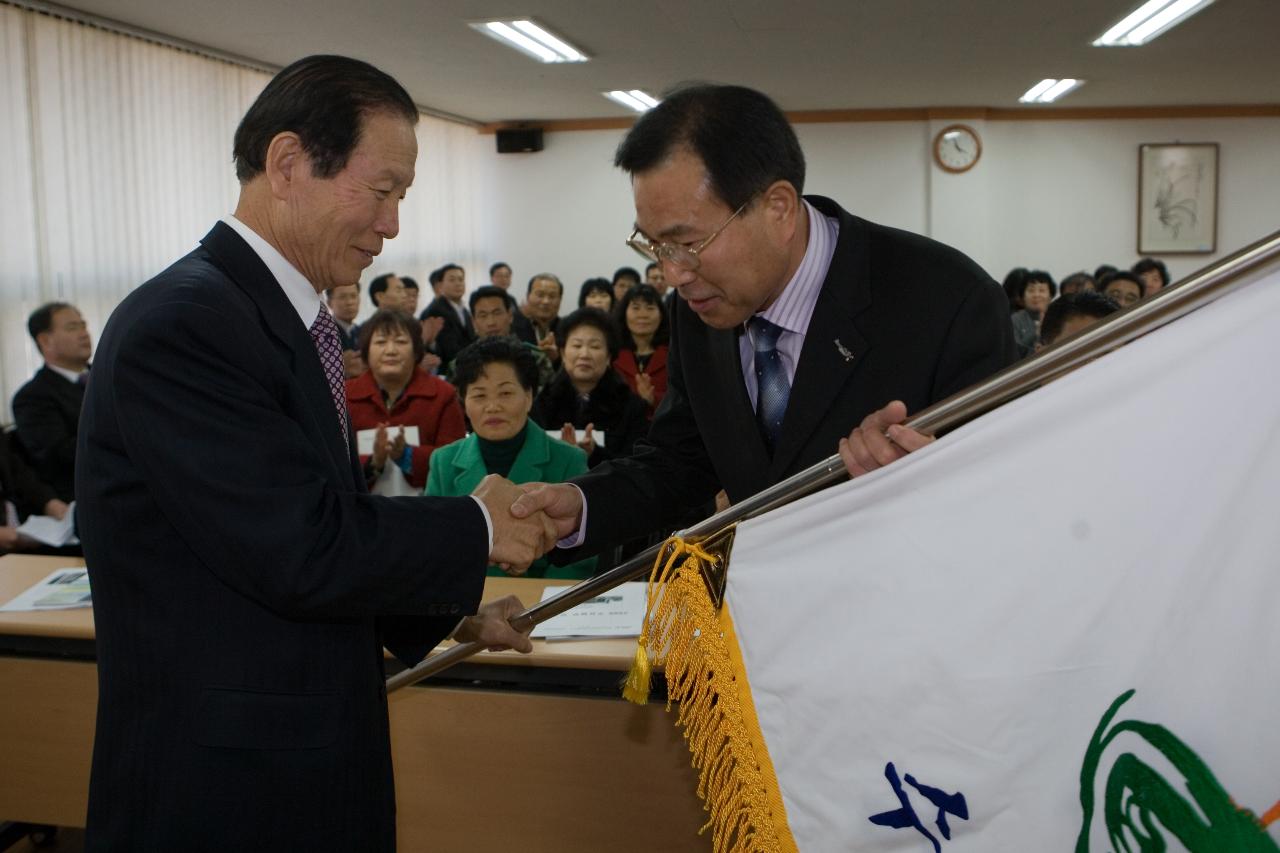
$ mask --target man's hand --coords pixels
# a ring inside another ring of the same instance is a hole
[[[488,559],[509,575],[523,575],[533,561],[553,549],[558,538],[556,527],[545,513],[533,511],[520,516],[513,516],[512,507],[523,494],[523,490],[503,477],[492,474],[486,476],[471,494],[484,502],[493,524],[493,549]]]
[[[18,532],[17,527],[7,526],[0,526],[0,553],[22,550],[29,550],[39,545],[36,541]]]
[[[563,484],[526,483],[521,488],[523,493],[510,508],[510,513],[517,518],[524,518],[542,511],[555,527],[555,541],[566,538],[580,527],[583,507],[581,492],[575,486]]]
[[[439,316],[433,316],[425,318],[421,322],[422,335],[425,345],[430,346],[434,343],[435,339],[444,326],[444,318]]]
[[[886,465],[935,441],[934,437],[923,434],[902,425],[907,416],[906,404],[895,400],[883,408],[870,414],[848,436],[840,441],[838,451],[848,470],[851,477],[856,477]]]
[[[58,499],[55,498],[48,501],[44,508],[44,514],[59,520],[64,520],[69,510],[69,505]]]
[[[422,369],[428,372],[434,372],[442,363],[441,358],[437,355],[430,352],[426,352],[419,364]]]
[[[554,333],[548,331],[548,334],[538,341],[538,346],[547,356],[552,363],[559,362],[559,352]]]
[[[465,618],[454,632],[453,638],[461,643],[469,642],[482,644],[492,651],[501,651],[513,648],[522,653],[529,653],[533,647],[527,633],[520,633],[511,628],[508,620],[525,609],[520,600],[512,595],[480,605],[477,615]]]

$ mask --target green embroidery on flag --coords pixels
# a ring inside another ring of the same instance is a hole
[[[1121,754],[1107,771],[1101,810],[1110,840],[1117,851],[1159,853],[1167,849],[1166,832],[1193,853],[1215,853],[1226,850],[1235,853],[1280,853],[1280,847],[1272,840],[1263,821],[1250,810],[1238,808],[1207,766],[1189,747],[1161,725],[1132,720],[1123,721],[1106,731],[1121,707],[1136,692],[1130,689],[1115,700],[1102,718],[1092,738],[1082,766],[1080,798],[1083,811],[1083,822],[1075,853],[1090,853],[1089,831],[1095,813],[1094,790],[1103,751],[1122,733],[1133,733],[1161,753],[1186,780],[1185,793],[1161,776],[1160,772],[1129,751]]]

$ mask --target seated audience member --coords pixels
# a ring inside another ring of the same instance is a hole
[[[344,364],[345,378],[350,379],[364,372],[365,366],[359,354],[358,339],[359,328],[355,321],[359,308],[359,298],[360,284],[356,284],[329,288],[324,291],[325,300],[337,326],[343,351],[342,355]]]
[[[1143,285],[1137,276],[1132,273],[1124,271],[1116,271],[1106,275],[1100,281],[1102,292],[1113,300],[1122,308],[1128,307],[1143,298]]]
[[[485,286],[474,291],[469,298],[470,308],[479,340],[497,337],[508,337],[530,350],[538,367],[538,380],[534,390],[535,395],[548,384],[554,375],[555,369],[546,355],[537,345],[521,340],[513,334],[514,317],[518,312],[515,300],[506,290],[492,286]]]
[[[403,301],[401,309],[415,318],[418,314],[419,299],[420,297],[419,286],[414,278],[407,276],[400,277],[403,288]]]
[[[616,302],[610,281],[600,277],[587,279],[583,284],[580,290],[578,308],[589,307],[601,310],[608,314],[612,314]]]
[[[1009,304],[1010,315],[1024,308],[1021,302],[1022,287],[1028,271],[1026,268],[1019,267],[1011,270],[1004,278],[1002,286]]]
[[[656,289],[644,283],[630,289],[624,295],[618,306],[615,319],[620,339],[620,351],[613,363],[615,370],[626,380],[632,391],[647,403],[647,413],[650,419],[665,394],[667,385],[668,317],[662,298]]]
[[[1089,273],[1083,271],[1079,271],[1068,276],[1061,281],[1059,289],[1062,296],[1080,292],[1097,292],[1097,283]]]
[[[659,295],[665,297],[668,287],[665,277],[665,273],[660,263],[652,262],[645,267],[645,278],[644,283],[654,287],[658,291]]]
[[[490,285],[500,288],[505,291],[509,291],[512,280],[512,269],[507,263],[499,261],[491,265],[489,269]]]
[[[1119,307],[1114,300],[1103,294],[1092,291],[1080,291],[1061,296],[1050,304],[1046,311],[1040,327],[1040,346],[1047,347],[1092,325],[1100,319],[1118,311]]]
[[[18,438],[27,454],[38,479],[52,487],[57,498],[68,503],[74,500],[74,473],[78,426],[86,385],[90,378],[89,364],[92,353],[92,340],[85,321],[77,309],[67,303],[53,302],[36,309],[28,318],[28,330],[44,361],[44,365],[14,396],[12,406]]]
[[[549,273],[539,273],[529,279],[525,304],[522,309],[522,315],[527,324],[523,330],[518,322],[514,326],[517,336],[524,340],[535,344],[541,348],[553,365],[559,365],[560,357],[556,336],[559,320],[559,312],[563,296],[563,284],[557,276]]]
[[[422,369],[419,364],[425,351],[419,324],[408,314],[398,310],[379,310],[361,328],[361,353],[369,368],[364,374],[345,383],[352,428],[357,431],[397,425],[418,427],[419,446],[408,446],[399,430],[392,439],[382,429],[375,439],[373,455],[361,456],[367,482],[371,484],[377,480],[386,464],[398,466],[411,486],[421,490],[426,482],[431,454],[437,448],[461,438],[465,433],[463,415],[452,386]]]
[[[620,301],[624,293],[632,287],[640,283],[640,275],[638,271],[631,267],[621,267],[615,271],[612,280],[613,290],[614,288],[615,301]]]
[[[530,482],[562,482],[587,471],[586,456],[582,449],[548,437],[543,429],[529,420],[538,369],[526,344],[511,337],[483,337],[458,354],[454,374],[473,433],[433,452],[425,493],[432,496],[461,496],[470,494],[487,474],[498,474],[518,484]],[[581,579],[592,575],[596,564],[595,558],[555,567],[544,557],[535,561],[526,573],[532,577]],[[489,566],[489,575],[504,574],[495,566]]]
[[[1105,276],[1113,272],[1116,272],[1118,268],[1108,264],[1104,264],[1097,267],[1093,273],[1093,277],[1099,288],[1101,288],[1102,280]]]
[[[563,364],[550,384],[535,400],[531,417],[548,430],[560,429],[565,442],[574,443],[576,430],[584,430],[584,436],[577,444],[586,452],[591,468],[610,458],[630,455],[635,442],[647,432],[647,406],[610,365],[619,353],[614,325],[608,316],[596,309],[582,308],[560,322],[559,339]],[[604,432],[603,442],[596,441],[596,434]]]
[[[1165,264],[1157,259],[1147,257],[1139,260],[1132,268],[1131,272],[1139,278],[1143,285],[1143,297],[1150,296],[1170,285],[1170,276]]]
[[[1056,294],[1056,286],[1050,274],[1041,270],[1030,270],[1022,277],[1016,299],[1023,308],[1010,316],[1020,356],[1024,357],[1034,352],[1039,336],[1039,324],[1045,310]]]
[[[69,510],[68,504],[57,497],[51,487],[41,481],[14,447],[9,433],[0,431],[0,503],[4,516],[0,521],[0,553],[34,550],[40,547],[40,543],[19,533],[17,527],[30,516],[45,515],[62,520]]]
[[[471,314],[463,302],[466,288],[464,270],[456,264],[448,263],[432,272],[429,278],[435,297],[422,314],[421,319],[425,321],[433,320],[438,327],[433,344],[435,353],[441,360],[446,377],[450,366],[460,351],[477,338]],[[429,337],[431,329],[424,328],[423,332]]]
[[[399,309],[403,307],[405,294],[403,280],[391,272],[376,277],[371,281],[368,290],[371,301],[376,309]]]

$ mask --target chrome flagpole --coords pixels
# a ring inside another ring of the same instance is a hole
[[[1280,260],[1280,230],[1199,271],[1155,295],[1106,318],[1076,334],[908,418],[906,425],[927,434],[940,435],[1020,396],[1252,282]],[[741,521],[758,516],[847,478],[843,460],[836,454],[676,534],[687,540],[703,540],[716,536]],[[559,594],[520,613],[509,621],[513,628],[523,632],[618,585],[646,577],[663,546],[654,546],[605,573],[583,581]],[[457,644],[386,680],[388,692],[416,683],[484,650],[480,643]]]

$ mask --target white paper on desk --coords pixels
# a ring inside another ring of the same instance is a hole
[[[386,427],[388,440],[394,441],[397,435],[403,432],[406,444],[415,447],[420,446],[419,426],[414,425],[390,425]],[[357,442],[357,451],[359,455],[372,455],[377,428],[360,430],[356,432]]]
[[[9,602],[0,607],[0,611],[40,611],[82,608],[92,607],[89,579],[85,568],[64,568],[54,572]]]
[[[79,540],[74,534],[74,502],[63,519],[59,520],[49,516],[31,516],[17,529],[19,533],[48,546],[57,547],[79,544]]]
[[[592,435],[593,441],[597,444],[603,446],[607,446],[606,435],[604,431],[592,429]],[[556,429],[547,429],[546,434],[553,439],[562,440],[562,430]],[[575,441],[581,444],[585,439],[585,429],[575,429]]]
[[[531,637],[551,640],[583,638],[620,638],[637,637],[641,630],[646,604],[646,582],[629,582],[621,585],[581,604],[534,627]],[[549,586],[543,589],[542,600],[545,601],[562,593],[569,586]]]

